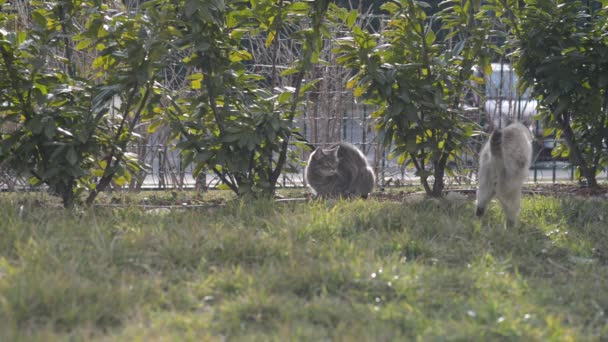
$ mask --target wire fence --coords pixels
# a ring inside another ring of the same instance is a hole
[[[398,164],[394,158],[390,158],[390,148],[385,147],[377,142],[373,120],[369,118],[370,108],[352,102],[343,117],[310,117],[304,116],[298,119],[300,128],[309,141],[316,147],[326,147],[343,140],[352,143],[363,151],[377,175],[378,187],[420,184],[414,170]],[[158,143],[156,144],[134,144],[129,148],[140,153],[140,160],[147,166],[144,172],[134,177],[132,181],[121,187],[127,190],[170,189],[201,189],[216,188],[221,182],[211,173],[193,176],[193,165],[184,165],[175,144],[169,143]],[[529,182],[555,183],[574,180],[574,168],[567,160],[551,157],[551,150],[558,143],[555,139],[538,137],[534,142],[534,161],[530,170]],[[465,152],[455,169],[455,174],[446,176],[446,186],[463,185],[476,186],[477,155]],[[310,151],[297,150],[293,149],[299,157],[299,162],[288,169],[292,172],[284,172],[278,185],[280,187],[300,187],[304,185],[303,172]],[[36,189],[29,185],[27,177],[18,175],[5,168],[0,168],[0,189],[7,191],[32,191]],[[339,135],[321,139],[319,136],[327,133],[317,127],[322,127],[338,132]],[[598,179],[608,179],[608,175],[605,169]]]
[[[361,149],[376,173],[379,187],[420,184],[413,169],[399,164],[391,155],[391,148],[379,144],[372,114],[376,108],[356,102],[351,89],[346,88],[347,80],[352,76],[351,71],[337,63],[334,51],[336,39],[327,39],[324,43],[321,59],[327,62],[316,67],[306,78],[318,80],[314,90],[307,93],[300,116],[296,118],[295,124],[313,147],[326,147],[341,141],[348,141]],[[525,92],[521,94],[517,85],[517,78],[508,63],[494,63],[492,75],[486,75],[481,95],[470,94],[471,106],[474,119],[486,133],[501,127],[514,120],[529,120],[536,139],[534,143],[534,161],[530,170],[529,182],[553,182],[570,181],[574,179],[574,169],[567,160],[552,157],[551,151],[559,142],[553,136],[545,137],[540,123],[531,119],[536,113],[537,102]],[[121,187],[130,190],[155,189],[203,189],[216,187],[221,183],[212,173],[206,173],[194,178],[192,165],[184,165],[167,127],[149,135],[142,125],[142,138],[128,147],[146,167],[144,172],[133,176],[132,181]],[[253,57],[252,62],[247,66],[250,72],[265,76],[271,88],[291,86],[292,78],[280,76],[280,71],[292,65],[300,57],[301,43],[288,38],[288,34],[278,35],[270,48],[266,46],[264,37],[246,37],[248,47]],[[460,160],[450,165],[455,173],[446,176],[446,185],[475,185],[478,165],[477,153],[483,141],[472,139],[466,152],[459,156]],[[282,187],[303,187],[303,171],[310,152],[293,148],[300,161],[291,166],[283,173],[278,185]],[[33,190],[26,176],[16,174],[10,170],[0,166],[0,190],[25,191]],[[180,89],[187,80],[186,76],[197,70],[186,70],[177,62],[174,67],[167,69],[164,84],[171,89]],[[386,23],[386,17],[373,15],[369,13],[358,16],[359,25],[373,31],[380,31]],[[128,0],[126,7],[136,11],[141,1]],[[335,31],[336,38],[343,36],[343,32]],[[90,57],[82,56],[84,66]],[[607,177],[605,169],[600,177]],[[16,6],[25,11],[26,6]],[[23,0],[15,4],[27,4]],[[26,12],[19,18],[27,18]],[[23,26],[29,24],[24,19]]]

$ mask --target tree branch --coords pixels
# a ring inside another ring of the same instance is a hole
[[[95,189],[93,189],[87,198],[86,202],[87,206],[92,204],[99,192],[103,191],[110,183],[116,171],[109,171],[116,167],[121,162],[124,155],[124,151],[129,140],[127,139],[120,141],[120,137],[125,123],[128,116],[128,111],[134,95],[135,89],[130,94],[127,104],[126,111],[123,116],[120,126],[115,139],[115,143],[112,147],[110,154],[106,157],[107,161],[105,170],[103,175],[97,184]],[[147,85],[144,94],[129,126],[128,131],[130,133],[132,132],[140,117],[149,97],[154,79],[151,79]],[[120,152],[116,153],[119,148]]]
[[[223,183],[227,185],[232,191],[238,194],[238,186],[235,180],[231,180],[227,179],[225,175],[216,168],[218,167],[213,167],[212,170],[220,179]],[[167,115],[172,116],[172,120],[177,123],[181,134],[185,136],[188,140],[193,141],[192,136],[184,127],[179,120],[180,119],[176,117],[169,111],[167,111]],[[169,98],[169,101],[180,115],[183,115],[183,113],[176,102],[171,98]],[[201,148],[197,145],[193,145],[197,152],[203,152]]]
[[[272,173],[270,179],[270,183],[273,190],[274,190],[275,184],[279,177],[282,171],[282,169],[286,161],[288,147],[291,134],[289,131],[284,138],[275,170]],[[303,80],[304,74],[305,73],[302,69],[297,75],[295,81],[295,88],[291,106],[287,119],[291,122],[293,121],[297,109],[299,94]]]

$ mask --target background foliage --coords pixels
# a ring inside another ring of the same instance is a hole
[[[524,6],[518,9],[518,4],[514,4],[511,8],[514,12],[507,16],[512,22],[513,45],[515,50],[515,65],[523,80],[522,87],[532,87],[534,95],[539,98],[542,109],[540,113],[543,122],[555,130],[546,130],[547,134],[557,133],[558,137],[563,137],[565,144],[554,151],[555,155],[568,156],[577,168],[577,178],[584,177],[588,186],[597,187],[596,175],[608,165],[607,145],[608,129],[608,38],[606,34],[608,27],[608,1],[526,1]]]
[[[126,150],[143,130],[144,134],[170,130],[185,163],[195,165],[195,173],[213,172],[228,188],[240,195],[268,196],[274,193],[280,174],[292,163],[301,163],[294,151],[310,148],[294,122],[302,113],[305,93],[317,89],[320,74],[312,68],[330,64],[319,57],[328,40],[338,41],[339,62],[352,74],[347,84],[361,100],[377,107],[374,118],[383,144],[392,147],[392,156],[404,165],[414,167],[428,195],[441,196],[445,175],[451,173],[478,128],[469,118],[464,98],[467,93],[480,92],[481,79],[472,70],[483,70],[487,76],[492,58],[511,59],[525,83],[540,100],[546,133],[563,137],[567,144],[553,153],[570,157],[589,185],[596,186],[595,174],[606,166],[607,107],[606,76],[606,1],[517,1],[511,0],[397,1],[378,6],[377,2],[334,3],[328,12],[329,1],[249,0],[166,0],[109,2],[89,0],[19,1],[23,13],[0,11],[0,108],[2,131],[0,154],[3,168],[28,176],[34,185],[46,184],[69,207],[84,194],[89,205],[107,187],[132,181],[145,169],[141,157]],[[262,75],[249,68],[260,37],[272,71]],[[300,57],[283,70],[278,64],[280,39],[292,40],[291,53]],[[361,28],[358,16],[366,8],[385,17],[372,17],[371,32]],[[2,8],[13,8],[13,2],[0,1]],[[174,80],[167,82],[167,70],[173,70]]]
[[[29,5],[32,27],[10,31],[3,29],[0,33],[2,62],[0,66],[2,92],[0,96],[3,129],[0,157],[4,164],[31,176],[32,184],[47,184],[51,191],[60,195],[66,207],[72,206],[76,194],[89,190],[88,203],[113,180],[120,185],[129,180],[130,172],[141,169],[135,156],[126,153],[126,146],[134,137],[134,130],[143,115],[149,115],[154,98],[154,82],[162,63],[164,47],[158,40],[162,33],[159,26],[152,25],[144,14],[133,15],[117,11],[95,1],[32,1]],[[5,28],[15,22],[15,15],[0,12],[0,21]]]
[[[185,8],[183,13],[179,13],[176,26],[181,28],[181,38],[177,42],[180,49],[186,49],[191,53],[182,60],[185,64],[197,71],[187,76],[191,82],[182,93],[192,91],[197,93],[171,102],[173,106],[168,109],[170,122],[176,129],[176,137],[182,140],[179,146],[184,152],[186,163],[196,163],[195,174],[210,169],[223,181],[224,185],[240,195],[273,195],[278,178],[287,160],[290,139],[295,131],[294,122],[301,100],[301,93],[314,84],[309,80],[304,81],[304,76],[318,60],[321,43],[322,21],[329,2],[325,1],[306,2],[254,1],[248,6],[239,1],[212,5],[202,0],[197,10]],[[276,73],[270,79],[248,72],[244,64],[252,58],[244,43],[247,36],[265,36],[265,47],[272,50],[276,38],[287,35],[301,44],[301,58],[282,74],[293,74],[292,87],[285,88],[277,87]]]
[[[465,116],[463,96],[469,89],[469,81],[483,82],[473,76],[474,65],[482,67],[489,66],[486,41],[488,26],[478,19],[481,15],[479,3],[474,1],[448,1],[443,3],[443,10],[428,16],[426,12],[430,5],[414,1],[405,0],[385,4],[382,8],[391,14],[385,29],[378,35],[371,34],[354,25],[355,11],[340,10],[338,15],[350,31],[350,36],[341,39],[338,50],[341,55],[340,62],[357,71],[348,84],[354,88],[355,94],[367,102],[379,106],[374,115],[385,145],[394,147],[393,153],[401,163],[413,164],[428,195],[441,196],[444,185],[443,180],[448,161],[454,160],[462,153],[476,126],[472,121]],[[434,181],[430,185],[430,175]]]

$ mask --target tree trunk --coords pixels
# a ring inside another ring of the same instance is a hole
[[[74,205],[74,183],[74,179],[72,178],[73,179],[69,179],[67,183],[63,189],[61,189],[60,193],[62,198],[63,206],[66,209],[72,209]]]
[[[431,197],[441,197],[443,192],[444,186],[444,181],[445,165],[441,165],[441,163],[438,163],[435,168],[434,173],[434,182],[432,191],[430,194]]]
[[[98,194],[106,188],[110,183],[112,179],[113,175],[114,174],[110,175],[107,175],[102,177],[96,187],[96,188],[91,191],[85,202],[87,206],[88,206],[92,205],[96,198]]]
[[[564,138],[569,149],[570,155],[570,159],[574,164],[580,168],[582,176],[586,179],[588,187],[593,188],[597,188],[598,184],[596,178],[596,171],[594,166],[589,166],[587,162],[583,159],[582,154],[578,147],[575,135],[570,125],[569,121],[565,120],[559,120],[562,130]]]
[[[427,195],[432,196],[432,191],[430,186],[428,182],[428,176],[425,176],[420,178],[423,186]]]

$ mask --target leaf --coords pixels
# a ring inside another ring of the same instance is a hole
[[[35,116],[30,120],[26,122],[26,127],[27,127],[35,134],[40,134],[42,131],[43,127],[40,116]]]
[[[293,96],[293,92],[286,91],[279,94],[279,95],[277,99],[280,104],[284,104],[289,102]]]
[[[228,143],[237,141],[241,139],[243,135],[239,134],[227,134],[222,137],[221,141],[224,142]]]
[[[191,88],[195,90],[201,89],[202,85],[201,84],[201,79],[191,80]]]
[[[222,190],[231,190],[230,186],[229,186],[226,184],[223,183],[219,185],[218,184],[217,189]]]
[[[298,73],[300,71],[298,67],[289,67],[289,68],[282,71],[280,75],[283,76],[289,76]]]
[[[357,86],[354,91],[354,96],[356,97],[360,97],[366,93],[367,87],[365,86]]]
[[[347,89],[351,89],[355,86],[356,86],[360,78],[359,75],[356,75],[354,76],[348,80],[346,85]]]
[[[42,181],[39,179],[35,177],[31,177],[29,178],[28,179],[28,183],[33,186],[36,186],[42,184]]]
[[[238,50],[240,51],[231,51],[229,54],[229,60],[234,63],[239,62],[246,60],[247,61],[252,59],[253,58],[251,54],[247,51],[243,50]]]
[[[425,37],[426,44],[430,46],[431,45],[435,42],[436,38],[435,33],[434,34],[433,30],[429,29],[426,35],[426,39]]]
[[[72,165],[76,165],[78,158],[77,154],[73,146],[70,146],[68,149],[65,157],[69,164]]]
[[[87,48],[92,44],[92,40],[88,39],[83,39],[76,45],[76,49],[79,50],[83,50]]]
[[[355,10],[351,10],[349,13],[348,17],[346,19],[346,24],[349,29],[353,29],[351,28],[355,26],[356,20],[358,16],[358,11]]]
[[[44,126],[44,134],[47,139],[52,139],[54,135],[56,128],[55,122],[48,120],[47,121]]]
[[[569,105],[569,101],[567,99],[559,98],[558,103],[554,111],[554,115],[558,115],[562,113],[567,109]]]
[[[417,140],[415,134],[411,134],[406,137],[405,146],[406,151],[411,154],[415,154],[415,153],[417,150],[418,146],[416,140]]]
[[[293,13],[308,14],[309,6],[306,2],[294,2],[290,4],[289,11]]]
[[[209,151],[204,151],[200,153],[198,153],[196,154],[193,160],[198,164],[201,163],[206,163],[212,156],[213,158],[213,152]]]
[[[163,122],[162,120],[157,120],[155,121],[150,123],[147,128],[147,132],[150,133],[154,133],[158,128],[162,126]]]
[[[274,40],[275,36],[276,36],[277,32],[273,30],[268,32],[268,35],[265,41],[265,47],[268,48],[269,48]]]
[[[36,11],[32,11],[31,15],[32,17],[32,21],[38,26],[45,29],[47,28],[47,20],[45,15],[39,12],[43,11],[41,10],[34,10]]]
[[[68,137],[73,137],[73,134],[69,131],[60,127],[59,128],[58,126],[57,131],[64,135]]]

